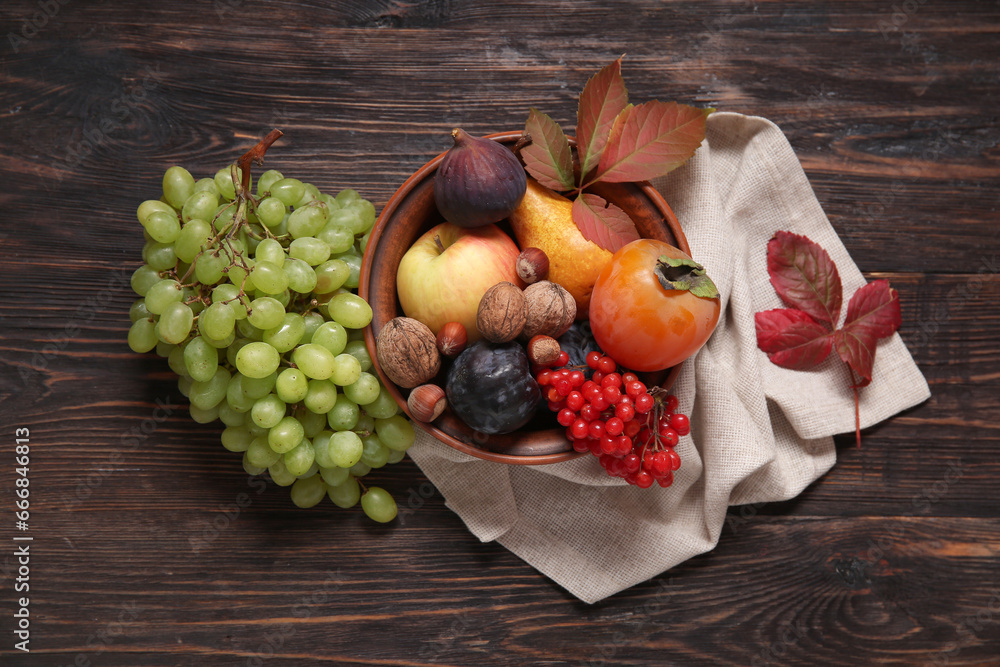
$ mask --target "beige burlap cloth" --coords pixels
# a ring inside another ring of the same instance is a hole
[[[691,415],[691,436],[683,437],[677,448],[683,462],[671,488],[637,489],[606,475],[592,456],[546,466],[510,466],[484,461],[460,453],[422,432],[409,454],[471,531],[483,542],[495,540],[583,601],[592,603],[644,581],[717,545],[729,506],[791,499],[833,467],[837,456],[831,435],[854,431],[854,406],[849,375],[835,353],[815,371],[789,371],[772,365],[756,345],[754,312],[782,306],[768,280],[765,246],[775,231],[787,230],[806,235],[826,249],[840,269],[846,301],[865,280],[825,216],[784,133],[766,119],[731,113],[714,113],[708,120],[706,140],[689,163],[655,183],[679,218],[695,258],[704,264],[721,292],[724,309],[717,329],[705,347],[685,364],[675,389],[682,411]],[[898,334],[879,344],[872,384],[860,391],[862,426],[872,425],[929,398],[929,387]]]

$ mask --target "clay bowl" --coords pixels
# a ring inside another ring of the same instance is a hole
[[[372,325],[365,329],[365,340],[378,375],[402,409],[408,412],[406,401],[408,391],[393,384],[379,367],[375,349],[375,334],[392,318],[403,314],[396,297],[396,275],[400,259],[418,237],[433,226],[444,221],[434,205],[433,176],[443,157],[443,152],[411,175],[385,205],[371,232],[361,269],[359,293],[373,307]],[[437,439],[464,453],[486,460],[510,464],[535,465],[565,461],[583,455],[574,451],[565,436],[565,430],[557,425],[543,405],[532,422],[515,432],[501,435],[488,435],[472,430],[447,410],[433,423],[413,422]],[[658,192],[648,183],[633,184],[609,184],[590,189],[629,213],[643,237],[663,240],[690,254],[689,246],[674,214]],[[665,387],[672,385],[681,368],[675,367],[645,380]],[[520,131],[489,135],[492,139],[512,146],[520,136]],[[438,381],[443,386],[445,369]]]

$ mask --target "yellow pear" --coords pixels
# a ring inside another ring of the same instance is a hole
[[[521,248],[537,247],[546,253],[549,263],[547,279],[564,287],[574,298],[577,304],[577,319],[584,319],[587,315],[591,294],[598,275],[612,257],[612,253],[600,247],[583,236],[572,218],[572,201],[548,188],[529,177],[526,193],[521,203],[508,217]]]

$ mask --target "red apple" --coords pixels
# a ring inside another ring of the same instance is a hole
[[[436,335],[447,322],[460,322],[465,326],[470,344],[481,337],[476,326],[478,305],[485,292],[498,282],[507,281],[517,284],[516,263],[520,250],[511,238],[494,224],[470,229],[459,227],[450,223],[443,223],[434,227],[418,238],[402,257],[398,268],[396,282],[398,297],[405,315],[426,324]]]

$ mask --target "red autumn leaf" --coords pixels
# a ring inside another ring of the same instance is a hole
[[[589,194],[582,194],[574,200],[572,207],[572,217],[583,236],[588,240],[613,253],[629,242],[640,238],[635,226],[627,214],[620,208],[597,195]]]
[[[621,72],[621,57],[603,68],[588,81],[579,97],[576,136],[579,160],[581,165],[581,178],[597,166],[608,139],[615,118],[627,106],[628,94]]]
[[[648,180],[665,174],[679,166],[692,156],[705,138],[705,119],[714,109],[702,109],[670,102],[651,101],[634,106],[628,104],[615,119],[610,136],[599,161],[596,173],[591,182],[630,182]]]
[[[557,190],[571,190],[574,186],[574,178],[572,152],[568,140],[560,126],[549,116],[531,107],[524,131],[531,136],[531,143],[521,149],[520,153],[525,165],[525,169],[542,185]]]
[[[833,344],[833,336],[828,329],[801,310],[793,309],[773,309],[755,314],[755,323],[758,347],[767,354],[771,362],[781,367],[796,370],[806,370],[824,361],[831,351]]]
[[[767,248],[767,265],[771,283],[782,300],[789,306],[805,311],[817,321],[829,325],[830,331],[838,324],[842,301],[842,287],[837,267],[824,249],[806,237],[788,232],[778,231],[769,242]]]
[[[901,324],[901,315],[898,293],[890,287],[887,280],[876,280],[864,286],[855,293],[849,302],[844,326],[836,332],[836,347],[839,355],[861,378],[858,386],[865,386],[871,382],[875,354],[878,340],[891,335],[896,332]]]

